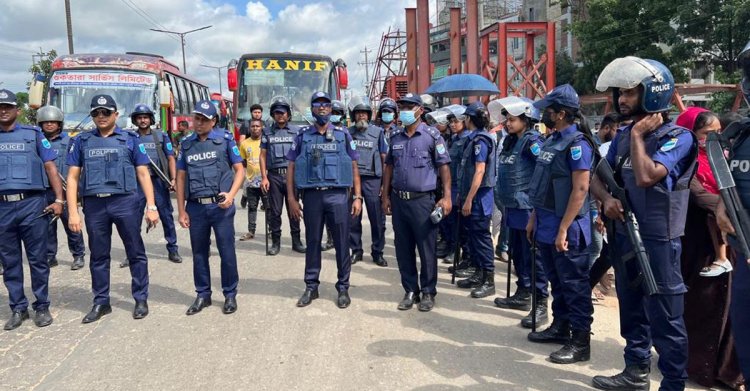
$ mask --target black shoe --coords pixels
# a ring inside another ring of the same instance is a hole
[[[511,296],[507,298],[495,298],[494,302],[496,306],[502,308],[526,311],[529,311],[531,308],[531,294],[529,290],[525,288],[518,287],[515,293]]]
[[[292,240],[292,247],[293,251],[300,253],[305,253],[306,251],[306,247],[302,242],[299,235],[293,235]]]
[[[273,239],[272,237],[272,243],[268,251],[267,255],[273,256],[277,255],[280,251],[280,238],[278,238],[274,237]]]
[[[85,323],[90,323],[98,320],[104,315],[109,314],[113,311],[109,304],[103,305],[95,304],[92,308],[90,312],[83,318],[82,323],[87,324]]]
[[[433,294],[423,293],[420,301],[418,305],[418,310],[422,312],[428,312],[432,310],[434,306],[434,296]]]
[[[335,247],[335,245],[332,238],[329,236],[326,241],[321,247],[322,251],[327,251]]]
[[[523,318],[521,322],[521,327],[531,329],[533,325],[532,324],[532,311],[536,311],[536,327],[538,327],[547,323],[548,323],[548,319],[547,298],[541,298],[537,300],[537,304],[535,309],[531,309],[528,315]]]
[[[467,276],[473,274],[473,266],[469,260],[470,259],[464,258],[460,260],[459,261],[457,265],[456,272],[457,274],[463,270],[469,269],[472,269]],[[453,273],[453,266],[449,266],[451,267],[448,267],[448,273]]]
[[[58,266],[59,264],[55,256],[52,256],[47,258],[47,262],[50,268]]]
[[[337,301],[337,306],[342,309],[346,308],[351,304],[351,300],[349,294],[348,295],[348,290],[344,289],[344,290],[339,291]]]
[[[195,299],[194,303],[190,306],[186,312],[186,315],[193,315],[199,313],[202,309],[212,305],[211,298],[204,298],[199,296]]]
[[[602,390],[609,390],[638,391],[643,390],[648,391],[650,387],[649,377],[650,373],[650,364],[643,364],[639,365],[629,365],[620,373],[613,376],[595,376],[592,380],[593,387]]]
[[[25,320],[29,319],[29,313],[27,309],[22,311],[13,311],[10,318],[4,326],[4,330],[12,330],[18,328],[23,322]]]
[[[351,260],[351,264],[353,265],[363,260],[363,253],[361,252],[356,251],[352,253]]]
[[[143,301],[136,301],[132,316],[133,316],[134,319],[142,319],[146,317],[148,315],[149,311],[147,303],[144,299]]]
[[[84,267],[85,262],[83,256],[76,256],[78,257],[74,257],[74,260],[72,265],[71,266],[71,270],[78,270]]]
[[[482,272],[483,279],[482,280],[482,284],[471,291],[470,296],[473,298],[482,298],[493,295],[495,294],[494,271],[484,270]]]
[[[122,268],[129,267],[129,263],[130,264],[128,259],[124,259],[124,260],[120,262],[119,267]]]
[[[382,254],[377,255],[373,256],[373,262],[378,266],[383,267],[387,267],[388,265],[387,261],[384,258]]]
[[[244,194],[241,198],[241,200],[240,204],[242,209],[245,209],[247,206],[247,201],[248,201],[246,196]]]
[[[175,252],[170,252],[168,256],[169,261],[173,262],[174,263],[180,263],[182,262],[182,258],[177,251],[173,251]]]
[[[539,343],[555,343],[566,344],[570,339],[570,329],[569,322],[565,321],[559,321],[554,318],[552,324],[546,329],[540,332],[530,332],[527,337],[529,341]]]
[[[49,311],[46,307],[45,309],[36,310],[34,318],[34,322],[37,327],[45,327],[50,325],[54,321]]]
[[[236,298],[234,297],[229,297],[227,298],[226,298],[223,306],[222,311],[225,314],[231,314],[237,311],[237,305]]]
[[[300,298],[297,303],[297,307],[304,307],[310,304],[311,302],[319,297],[319,294],[317,289],[307,288],[304,292]]]
[[[459,278],[467,278],[472,276],[477,272],[477,268],[473,266],[468,267],[470,268],[462,269],[458,269],[456,272],[456,277]]]
[[[585,331],[573,330],[571,338],[562,348],[555,352],[551,353],[549,357],[551,362],[559,364],[571,364],[577,362],[590,360],[590,332]]]
[[[471,289],[476,288],[482,285],[483,270],[479,268],[475,268],[475,272],[469,277],[463,280],[456,281],[456,287],[464,289]]]
[[[444,257],[442,262],[445,264],[453,264],[454,255],[453,253],[449,253]]]
[[[401,302],[399,303],[397,308],[400,310],[408,310],[412,308],[415,303],[419,303],[420,301],[419,293],[413,292],[407,292]]]

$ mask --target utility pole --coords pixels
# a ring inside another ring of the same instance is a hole
[[[67,32],[68,42],[69,54],[74,54],[73,40],[72,23],[70,5],[70,0],[65,0],[65,10],[67,26]]]
[[[206,29],[207,29],[213,26],[209,25],[203,27],[184,32],[178,32],[165,30],[155,29],[149,29],[152,31],[165,33],[177,35],[180,37],[181,43],[182,54],[183,62],[183,73],[187,73],[186,69],[185,50],[185,41],[184,39],[187,34]]]
[[[221,69],[227,68],[227,66],[214,66],[202,64],[200,65],[203,67],[215,69],[218,71],[219,81],[219,91],[221,96],[223,97],[222,79],[221,76]]]
[[[368,50],[366,45],[364,49],[360,51],[360,53],[364,53],[365,58],[365,62],[358,62],[358,65],[364,65],[365,67],[366,78],[365,80],[364,87],[367,89],[370,84],[369,71],[369,67],[372,63],[368,61],[368,54],[373,51],[372,50]],[[369,91],[366,91],[366,92],[369,97]]]

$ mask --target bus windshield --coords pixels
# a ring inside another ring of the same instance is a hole
[[[243,60],[240,65],[239,75],[240,79],[237,115],[238,120],[247,120],[251,118],[250,105],[259,104],[263,107],[264,119],[270,118],[269,107],[275,97],[282,96],[288,99],[292,107],[292,117],[290,122],[300,124],[307,124],[304,118],[304,113],[310,107],[309,100],[314,91],[324,91],[332,94],[330,80],[331,76],[332,64],[331,60],[305,60],[254,58]]]
[[[91,99],[98,94],[108,94],[114,98],[118,108],[119,117],[116,124],[122,128],[135,127],[130,121],[130,113],[136,104],[143,103],[155,110],[157,123],[159,123],[159,111],[156,106],[157,75],[147,73],[89,69],[78,71],[59,70],[53,73],[50,80],[50,103],[60,108],[65,115],[64,128],[70,130],[78,126],[77,131],[89,130],[94,128],[94,124],[89,115]]]

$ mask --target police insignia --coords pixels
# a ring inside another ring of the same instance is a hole
[[[172,151],[173,149],[172,143],[171,142],[167,142],[166,145],[166,147],[168,151]]]
[[[201,108],[205,109],[209,109],[210,106],[209,105],[207,102],[205,102],[201,104]]]
[[[539,156],[541,149],[538,143],[533,143],[530,148],[531,153],[535,156]]]
[[[445,154],[446,150],[444,144],[438,144],[436,150],[437,148],[437,152],[442,155],[443,154]]]
[[[675,148],[677,144],[678,140],[677,138],[671,138],[671,139],[661,146],[660,150],[663,152],[667,152]]]
[[[0,97],[1,99],[5,99],[9,97],[9,96],[6,92],[2,91],[4,92],[0,92]]]
[[[292,143],[291,149],[295,150],[297,146],[296,141]]]
[[[145,146],[146,145],[140,144],[139,147],[140,152],[144,154],[147,154]]]
[[[474,148],[474,154],[478,156],[481,151],[481,145],[475,145]]]
[[[580,160],[582,156],[582,147],[580,146],[575,146],[570,149],[571,153],[571,158],[574,160]]]
[[[51,148],[51,144],[50,143],[47,139],[43,139],[42,142],[43,147],[47,149],[49,149]]]
[[[104,97],[100,97],[97,101],[98,104],[103,105],[107,103],[107,99]]]
[[[240,153],[238,148],[236,145],[232,147],[232,149],[233,153],[237,156],[240,156]]]
[[[351,141],[350,142],[350,146],[352,150],[356,150],[357,148],[356,149],[356,144],[354,140],[353,140]]]
[[[266,137],[267,136],[262,136],[261,141],[263,143],[267,143],[268,141]]]

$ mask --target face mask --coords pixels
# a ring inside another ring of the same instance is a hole
[[[403,125],[408,126],[409,126],[416,122],[416,118],[415,113],[414,111],[401,111],[399,114],[399,118],[403,124]]]
[[[393,122],[394,118],[394,113],[384,112],[381,116],[383,122],[388,123],[389,123]]]
[[[555,122],[552,118],[552,114],[549,112],[545,111],[542,116],[541,122],[548,128],[554,128],[555,126]]]
[[[341,115],[330,115],[330,121],[333,123],[337,123],[341,122]]]
[[[322,115],[314,113],[313,112],[313,116],[317,125],[322,126],[329,122],[332,116],[330,114]]]

